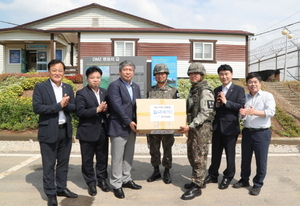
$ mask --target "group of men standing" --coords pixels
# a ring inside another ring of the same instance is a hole
[[[88,188],[88,192],[92,197],[97,194],[97,185],[104,192],[110,191],[107,168],[108,156],[108,137],[110,137],[111,147],[111,167],[109,182],[116,198],[125,198],[123,188],[139,189],[143,188],[132,180],[131,174],[136,136],[136,99],[141,98],[140,89],[138,85],[132,81],[136,65],[127,60],[120,63],[119,68],[120,78],[110,84],[107,90],[100,88],[102,74],[102,70],[96,66],[89,67],[86,71],[87,85],[76,93],[76,99],[70,85],[62,83],[65,69],[64,63],[59,60],[53,60],[48,63],[49,80],[35,86],[33,97],[33,106],[35,113],[39,114],[39,122],[38,137],[42,158],[44,191],[48,198],[48,205],[57,206],[57,196],[64,196],[70,198],[75,198],[79,196],[67,189],[67,174],[72,142],[72,128],[70,112],[75,112],[79,119],[76,137],[80,143],[82,162],[82,173]],[[267,154],[271,136],[270,128],[270,118],[275,114],[275,101],[271,94],[260,90],[261,78],[257,75],[248,76],[246,80],[250,93],[245,96],[244,89],[232,83],[232,68],[228,65],[221,65],[218,69],[219,78],[223,85],[213,91],[204,78],[206,71],[202,63],[191,63],[187,73],[192,85],[187,101],[188,124],[181,126],[180,132],[187,135],[187,145],[188,159],[192,168],[192,182],[184,185],[187,190],[181,197],[184,201],[202,195],[201,189],[205,188],[207,183],[218,183],[219,169],[223,150],[225,148],[227,167],[223,173],[223,177],[218,189],[226,189],[235,174],[235,146],[240,130],[240,117],[245,120],[243,132],[242,153],[241,180],[234,184],[234,188],[248,187],[251,167],[251,158],[254,151],[257,165],[257,173],[253,180],[254,185],[250,193],[258,196],[266,173]],[[151,157],[151,163],[154,169],[153,173],[146,182],[152,182],[162,177],[165,184],[172,183],[170,171],[172,167],[172,146],[174,142],[174,134],[160,135],[148,134],[147,138]],[[153,71],[157,84],[149,89],[146,98],[173,99],[180,98],[177,90],[169,85],[167,81],[169,70],[165,64],[156,64]],[[206,177],[206,166],[209,142],[212,138],[212,157],[211,164]],[[162,176],[159,167],[161,163],[165,169]],[[160,146],[162,142],[163,157],[161,161]],[[94,155],[97,161],[94,167]]]

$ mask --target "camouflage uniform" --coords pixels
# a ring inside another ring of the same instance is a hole
[[[211,140],[212,132],[212,123],[214,116],[214,95],[212,90],[206,81],[201,81],[191,88],[190,91],[187,102],[188,122],[190,129],[188,133],[187,146],[188,158],[193,170],[191,180],[197,185],[201,187],[204,183],[204,179],[206,175],[206,170],[208,150],[208,145]]]
[[[166,168],[170,169],[172,166],[172,147],[174,143],[174,135],[172,134],[148,134],[147,137],[148,146],[150,150],[151,159],[151,163],[153,167],[159,166],[161,163],[160,143],[162,142],[163,152],[164,150],[163,154],[162,165]],[[178,90],[172,87],[167,84],[164,84],[166,85],[162,88],[161,88],[157,85],[151,87],[147,93],[147,98],[152,99],[174,99],[178,98]]]

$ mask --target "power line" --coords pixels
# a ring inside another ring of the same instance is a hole
[[[14,23],[3,21],[0,20],[1,23],[4,23],[13,25],[17,26],[19,25]]]
[[[300,21],[287,25],[274,29],[264,32],[254,35],[257,36],[272,32],[277,30],[291,26],[296,24],[300,23]]]

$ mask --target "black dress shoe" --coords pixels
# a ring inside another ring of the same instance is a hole
[[[190,189],[195,186],[196,186],[196,184],[192,182],[190,183],[188,183],[184,185],[185,190],[186,189]],[[206,184],[204,182],[203,186],[199,187],[203,189],[206,188]]]
[[[251,190],[250,193],[250,194],[255,196],[259,195],[259,194],[261,190],[261,188],[254,185]]]
[[[63,189],[62,191],[58,192],[57,191],[57,196],[64,196],[68,198],[77,198],[78,196],[78,195],[72,192],[67,188]]]
[[[57,197],[55,195],[53,196],[48,196],[48,204],[46,205],[51,206],[57,206],[58,205],[57,201]]]
[[[157,169],[156,166],[153,173],[147,180],[147,182],[152,182],[156,180],[157,179],[161,178],[161,174],[157,166]]]
[[[209,175],[205,178],[204,182],[207,184],[212,183],[217,183],[218,181],[218,179],[214,177],[213,177],[210,175]]]
[[[170,173],[168,168],[165,168],[164,175],[163,176],[163,180],[165,184],[169,184],[173,181],[171,181]]]
[[[110,189],[105,179],[101,179],[103,180],[98,181],[98,185],[101,189],[101,190],[105,192],[109,192],[110,190]]]
[[[248,187],[250,186],[249,181],[243,180],[245,179],[240,179],[237,183],[233,184],[234,189],[235,188]]]
[[[227,189],[231,181],[229,178],[223,178],[218,188],[221,189]]]
[[[122,189],[123,188],[119,188],[117,189],[113,189],[115,197],[116,197],[121,199],[125,197],[124,193]]]
[[[97,194],[97,190],[95,186],[88,186],[88,194],[92,196],[95,196]]]
[[[129,181],[126,183],[125,184],[123,183],[122,187],[127,188],[136,189],[140,189],[143,187],[139,185],[137,185],[134,181],[130,180],[132,181]]]
[[[184,193],[181,197],[181,199],[186,200],[190,200],[196,197],[201,195],[202,193],[202,192],[200,187],[196,185],[196,186],[193,187]]]

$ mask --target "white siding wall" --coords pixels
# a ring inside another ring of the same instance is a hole
[[[35,32],[17,31],[18,32],[14,31],[13,32],[1,33],[0,37],[0,41],[49,41],[50,39],[50,34],[39,33]]]
[[[140,43],[184,43],[188,44],[190,43],[189,39],[212,40],[217,40],[216,44],[229,45],[245,45],[245,36],[223,35],[210,35],[188,34],[161,34],[153,33],[155,34],[136,33],[130,34],[126,33],[122,34],[123,33],[117,34],[103,33],[99,34],[93,33],[82,33],[81,38],[81,42],[111,42],[110,38],[138,38]],[[205,67],[208,74],[217,74],[217,69],[220,65],[225,64],[229,64],[233,68],[234,74],[234,78],[245,78],[245,73],[246,67],[245,62],[219,62],[215,63],[202,63]],[[188,61],[177,61],[178,69],[178,77],[188,77],[186,73],[188,68],[190,64]]]
[[[153,34],[145,33],[113,33],[106,32],[108,33],[81,33],[81,42],[111,42],[110,38],[138,38],[140,43],[190,43],[189,39],[210,40],[217,40],[217,44],[240,45],[245,45],[245,36],[223,35],[216,35],[194,34],[171,34],[167,33],[165,34],[151,33]]]
[[[110,12],[97,8],[92,8],[90,9],[71,14],[51,20],[40,23],[32,26],[32,27],[42,29],[47,29],[63,27],[92,27],[93,18],[98,18],[99,25],[95,27],[116,27],[139,28],[155,28],[155,26],[145,22],[142,22],[136,19]]]
[[[13,44],[9,44],[11,45],[7,45],[4,50],[6,58],[5,57],[4,62],[5,72],[10,73],[20,73],[21,71],[21,63],[19,64],[9,64],[9,50],[12,49],[18,49],[23,48],[23,45]]]
[[[0,47],[0,74],[4,73],[5,72],[4,65],[4,48],[1,44]]]

